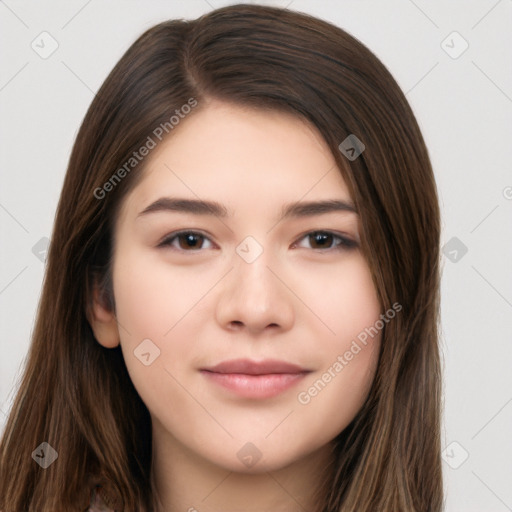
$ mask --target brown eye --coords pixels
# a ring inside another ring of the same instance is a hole
[[[311,249],[331,251],[329,250],[340,250],[353,248],[357,246],[356,242],[343,236],[337,234],[329,231],[314,231],[304,236],[301,240],[307,240]],[[300,247],[304,247],[303,245],[299,245]]]
[[[331,248],[334,237],[332,233],[316,232],[318,233],[313,233],[308,235],[312,248],[320,249]]]
[[[185,249],[196,249],[201,247],[204,241],[204,237],[201,235],[190,233],[185,234],[181,234],[176,237],[179,241],[180,248]]]
[[[197,250],[205,248],[204,245],[207,240],[211,245],[211,243],[207,237],[199,233],[191,231],[183,231],[172,235],[163,240],[159,245],[159,247],[169,246],[178,249],[178,250],[191,251]]]

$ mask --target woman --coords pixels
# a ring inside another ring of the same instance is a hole
[[[0,445],[0,510],[208,510],[416,511],[441,511],[443,497],[440,455],[440,370],[437,333],[439,298],[439,211],[433,174],[424,140],[405,97],[384,65],[360,42],[337,27],[307,15],[271,7],[238,5],[219,9],[192,21],[168,21],[151,28],[128,49],[98,92],[77,135],[59,203],[38,316],[25,372]]]

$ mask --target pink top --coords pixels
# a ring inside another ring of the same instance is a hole
[[[107,497],[102,494],[102,488],[98,485],[93,491],[89,507],[86,512],[116,512],[115,508],[110,508],[107,504],[109,501]]]

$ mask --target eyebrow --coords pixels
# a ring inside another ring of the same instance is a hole
[[[138,217],[151,213],[158,212],[177,212],[188,213],[196,215],[211,215],[222,218],[231,216],[225,206],[215,201],[200,200],[180,198],[162,197],[152,203],[139,213]],[[334,212],[343,212],[358,213],[354,205],[351,201],[332,199],[333,200],[311,201],[307,202],[301,201],[291,203],[284,205],[281,211],[280,221],[287,218],[302,218]]]

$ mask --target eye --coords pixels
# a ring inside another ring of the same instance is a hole
[[[345,237],[329,231],[314,231],[305,235],[301,240],[305,240],[311,244],[311,249],[330,250],[342,250],[357,247],[357,242],[354,241]]]
[[[211,241],[204,235],[200,233],[192,231],[184,231],[172,234],[166,237],[163,241],[158,244],[158,247],[170,246],[179,250],[190,251],[196,251],[199,249],[211,248]],[[205,241],[210,243],[209,247],[204,246]]]
[[[183,231],[171,234],[159,243],[157,247],[171,247],[177,250],[190,252],[213,248],[213,244],[209,238],[201,233],[193,231]],[[313,231],[302,237],[300,241],[305,240],[310,244],[309,248],[317,250],[327,251],[348,249],[357,247],[357,242],[330,231]],[[304,245],[300,245],[296,243],[295,246],[304,247]]]

